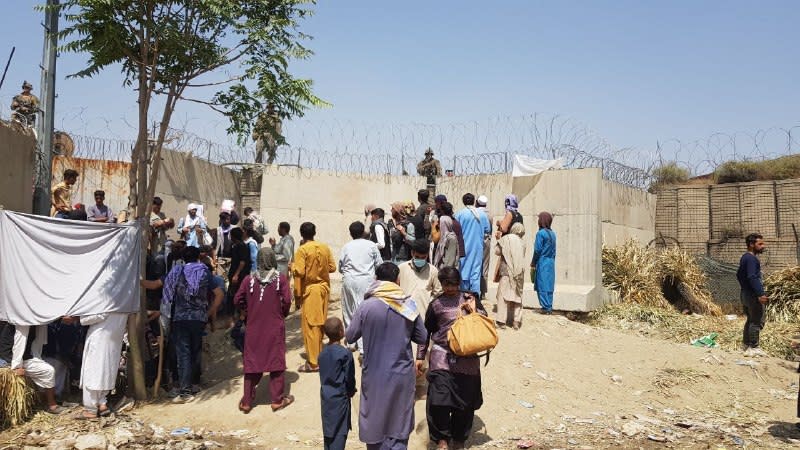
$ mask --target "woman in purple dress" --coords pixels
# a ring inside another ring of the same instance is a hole
[[[286,369],[285,317],[288,315],[291,303],[290,289],[286,276],[278,272],[275,254],[270,247],[260,248],[257,257],[257,269],[243,279],[234,298],[234,304],[239,307],[246,322],[246,331],[243,355],[244,377],[244,394],[239,404],[239,409],[246,414],[250,412],[256,392],[256,388],[264,373],[268,371],[270,380],[271,408],[276,411],[289,405],[295,400],[292,396],[284,393],[285,387],[284,373]]]
[[[446,267],[439,271],[438,277],[442,285],[443,293],[429,304],[424,324],[430,335],[430,342],[418,348],[416,365],[418,371],[422,371],[422,364],[430,346],[430,371],[428,375],[429,386],[426,406],[427,410],[427,420],[430,438],[436,444],[438,449],[448,449],[451,441],[454,449],[463,449],[473,425],[474,413],[483,403],[481,387],[480,362],[478,356],[459,357],[450,350],[447,337],[449,330],[461,313],[467,314],[476,310],[481,314],[488,315],[482,305],[471,296],[459,291],[461,281],[460,272],[456,268]]]

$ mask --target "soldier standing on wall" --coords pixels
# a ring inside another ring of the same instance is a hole
[[[270,103],[265,111],[260,114],[253,132],[253,139],[256,143],[256,155],[255,162],[259,164],[263,163],[263,156],[265,150],[268,153],[267,164],[273,164],[276,157],[277,148],[282,142],[282,122],[275,109],[274,105]]]
[[[22,92],[19,94],[13,97],[11,105],[12,112],[12,120],[15,120],[29,127],[33,127],[35,124],[36,114],[39,109],[39,99],[31,93],[33,86],[28,82],[24,80],[22,87]]]
[[[427,177],[427,189],[435,194],[436,178],[442,176],[442,168],[440,162],[433,157],[433,150],[429,147],[425,153],[425,158],[417,164],[418,175]]]

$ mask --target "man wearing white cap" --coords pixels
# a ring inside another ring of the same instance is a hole
[[[198,237],[200,236],[196,231],[197,227],[201,229],[203,233],[207,233],[207,225],[205,221],[201,216],[197,214],[199,205],[192,203],[190,203],[187,208],[188,214],[180,220],[178,227],[181,236],[186,242],[187,246],[191,246],[199,248],[203,243]]]
[[[483,262],[482,266],[481,289],[481,299],[485,298],[488,288],[488,277],[491,240],[491,228],[490,233],[484,235]],[[476,203],[477,209],[484,212],[487,217],[491,217],[486,208],[487,207],[488,199],[485,195],[481,195],[477,198]],[[491,219],[490,221],[490,229],[491,227]]]

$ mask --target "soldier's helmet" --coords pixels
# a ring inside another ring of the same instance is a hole
[[[427,156],[431,155],[431,156],[433,155],[433,151],[430,147],[426,150],[425,155]]]
[[[25,89],[31,89],[33,88],[32,84],[27,81],[24,81],[22,85],[22,88]]]

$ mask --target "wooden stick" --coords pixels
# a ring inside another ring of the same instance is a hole
[[[162,374],[163,369],[164,349],[164,335],[165,331],[159,320],[160,334],[158,338],[159,348],[159,357],[157,373],[153,388],[153,398],[156,399],[159,397],[160,385]]]

